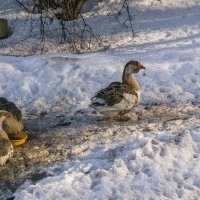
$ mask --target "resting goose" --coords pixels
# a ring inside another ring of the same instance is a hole
[[[94,97],[92,97],[90,106],[98,112],[114,120],[120,120],[125,121],[129,119],[128,117],[123,114],[127,113],[140,102],[140,93],[141,89],[139,83],[134,79],[133,74],[133,73],[137,73],[142,69],[146,69],[140,62],[136,61],[130,61],[125,65],[122,78],[122,83],[118,82],[113,82],[107,87],[97,92]]]
[[[19,131],[19,132],[23,130],[22,114],[21,112],[14,103],[11,102],[6,99],[7,98],[0,97],[0,110],[4,110],[11,113],[11,115],[10,117],[5,119],[3,123],[3,129],[7,132],[5,133],[10,134],[15,133]]]
[[[2,165],[12,156],[13,152],[13,146],[9,140],[8,135],[10,135],[19,131],[20,132],[22,131],[23,127],[22,116],[21,112],[14,103],[8,101],[6,98],[0,97],[0,165]]]

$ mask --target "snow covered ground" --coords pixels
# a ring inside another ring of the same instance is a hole
[[[34,184],[27,182],[15,193],[17,199],[22,199],[26,200],[31,199],[96,199],[133,199],[137,200],[150,199],[199,199],[199,193],[200,181],[199,168],[200,162],[199,158],[200,148],[199,146],[200,138],[199,134],[200,128],[193,130],[181,130],[181,132],[176,134],[172,131],[164,131],[160,133],[135,131],[128,136],[119,141],[96,147],[95,150],[89,151],[82,156],[75,159],[53,167],[49,169],[49,177]]]
[[[99,143],[97,139],[92,141],[92,145],[85,151],[80,148],[79,154],[71,159],[44,169],[50,176],[34,183],[28,180],[14,193],[15,199],[40,199],[44,200],[51,199],[154,199],[200,199],[200,177],[199,173],[200,165],[200,117],[199,113],[200,93],[200,25],[199,21],[200,13],[200,0],[185,1],[179,0],[174,1],[140,0],[130,3],[135,15],[134,28],[137,36],[131,41],[131,31],[113,32],[114,21],[106,34],[113,34],[111,48],[105,52],[87,53],[80,55],[76,55],[68,53],[62,53],[22,57],[0,56],[0,95],[5,97],[14,102],[23,110],[24,116],[28,119],[30,115],[40,115],[44,113],[50,116],[55,116],[61,113],[67,116],[80,110],[89,115],[93,112],[88,105],[93,94],[113,81],[120,81],[124,65],[131,59],[140,61],[148,68],[145,72],[135,75],[142,87],[141,102],[142,107],[138,110],[143,113],[140,117],[139,125],[132,122],[128,124],[112,123],[108,125],[106,130],[101,130],[102,123],[95,122],[93,128],[98,130],[96,134],[104,134],[104,142]],[[87,15],[94,17],[94,23],[100,22],[110,12],[103,3],[98,5],[98,12],[92,12]],[[174,110],[171,119],[168,115],[167,119],[163,112],[159,117],[160,121],[156,118],[158,114],[158,109],[151,109],[151,106],[160,106],[159,109],[165,110],[163,106],[179,108]],[[102,27],[97,26],[97,32],[103,33]],[[0,52],[5,53],[9,50],[3,47]],[[145,106],[150,108],[149,112],[145,111]],[[86,122],[91,123],[90,119],[86,117]],[[121,135],[124,137],[115,137],[114,135]],[[110,24],[105,19],[105,25]],[[2,16],[6,15],[4,10]],[[184,111],[184,115],[179,114]]]
[[[104,87],[113,81],[121,81],[121,78],[124,66],[130,59],[140,60],[147,68],[146,72],[143,72],[135,76],[142,86],[142,104],[148,104],[175,103],[200,102],[200,96],[198,92],[200,88],[199,81],[200,69],[198,64],[199,60],[197,49],[190,48],[182,50],[163,50],[159,53],[149,52],[137,54],[121,53],[103,53],[87,54],[79,56],[78,55],[62,54],[44,56],[22,57],[0,57],[1,61],[0,71],[1,69],[0,79],[1,83],[0,94],[17,103],[25,113],[39,114],[43,112],[49,113],[56,112],[68,112],[80,109],[86,109],[90,103],[90,99],[96,91]]]

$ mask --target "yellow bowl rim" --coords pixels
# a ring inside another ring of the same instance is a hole
[[[23,131],[21,132],[16,133],[16,135],[19,134],[20,135],[21,133],[21,136],[24,135],[24,138],[19,139],[15,140],[14,139],[10,139],[11,143],[15,146],[20,145],[26,142],[26,140],[28,136],[26,132]]]

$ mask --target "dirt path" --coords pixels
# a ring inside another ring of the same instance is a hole
[[[30,180],[34,182],[48,176],[48,174],[41,172],[40,169],[46,166],[52,165],[53,163],[66,160],[75,156],[77,156],[89,149],[93,149],[98,145],[109,143],[114,141],[118,141],[136,131],[141,131],[148,134],[150,133],[159,134],[164,131],[172,133],[186,129],[194,129],[200,127],[200,105],[184,105],[171,107],[166,105],[152,106],[151,107],[143,106],[135,110],[130,121],[126,122],[110,122],[95,114],[89,114],[83,111],[80,111],[73,115],[60,115],[55,117],[45,116],[33,119],[33,117],[25,120],[26,130],[29,134],[29,139],[27,143],[15,149],[14,157],[5,165],[0,168],[0,199],[5,199],[12,196],[12,193],[26,180]]]

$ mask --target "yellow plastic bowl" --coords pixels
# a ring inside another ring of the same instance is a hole
[[[25,143],[28,136],[25,132],[18,132],[9,137],[10,140],[14,147],[15,146],[21,145]]]

